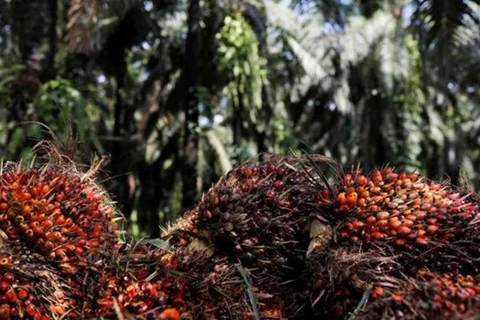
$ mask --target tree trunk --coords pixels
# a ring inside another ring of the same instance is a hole
[[[48,4],[48,8],[50,17],[50,23],[48,29],[48,38],[49,50],[47,58],[47,64],[45,74],[45,80],[53,79],[56,75],[55,66],[55,55],[57,51],[57,34],[56,30],[58,19],[58,14],[57,12],[58,8],[57,4],[57,0],[50,0]]]
[[[117,75],[115,75],[116,83],[114,114],[113,140],[111,146],[111,172],[115,179],[115,198],[126,217],[129,217],[133,209],[133,195],[132,184],[130,183],[128,174],[132,169],[132,164],[130,160],[134,151],[131,141],[127,138],[130,133],[128,107],[123,98],[122,92],[125,88],[126,66],[125,56],[118,67]]]
[[[200,26],[201,18],[200,0],[190,0],[188,11],[188,32],[186,42],[186,49],[185,53],[186,61],[184,70],[186,82],[186,99],[184,103],[185,122],[184,127],[183,154],[183,164],[181,174],[183,184],[182,189],[182,207],[185,209],[192,207],[196,200],[198,193],[196,179],[197,181],[198,136],[197,132],[199,113],[198,107],[199,103],[198,89],[200,85],[200,61],[202,46],[201,30]]]

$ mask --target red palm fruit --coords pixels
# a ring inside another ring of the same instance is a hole
[[[27,298],[28,296],[28,291],[23,288],[19,288],[17,292],[17,295],[19,299],[23,300]]]
[[[341,204],[344,204],[346,200],[346,194],[343,192],[342,192],[338,194],[337,197],[337,202]]]
[[[177,309],[171,308],[170,308],[163,311],[162,312],[159,317],[160,320],[179,320],[180,318],[180,314]]]
[[[9,284],[12,284],[15,278],[15,277],[12,273],[8,272],[6,273],[4,273],[2,277],[1,275],[1,281],[3,281]]]
[[[1,281],[0,284],[0,293],[2,293],[2,294],[7,292],[10,288],[11,287],[10,284],[4,281]]]
[[[352,206],[356,205],[357,204],[358,194],[355,192],[349,192],[347,196],[345,202],[347,205]]]
[[[14,290],[12,289],[13,290],[9,290],[6,294],[7,301],[10,301],[8,302],[13,303],[17,302],[18,297]]]
[[[384,290],[383,288],[379,286],[375,286],[372,290],[370,294],[370,297],[373,299],[377,299],[383,296],[384,292]]]
[[[50,308],[50,309],[56,316],[60,316],[64,314],[66,311],[65,307],[61,305],[52,305]]]
[[[366,185],[368,182],[368,180],[364,175],[360,174],[356,177],[356,181],[357,185],[362,186]]]

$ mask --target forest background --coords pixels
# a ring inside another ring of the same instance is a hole
[[[30,148],[41,139],[52,138],[52,133],[63,143],[66,153],[87,164],[97,155],[109,155],[112,159],[100,178],[130,222],[136,236],[158,236],[159,228],[195,204],[201,194],[231,167],[264,152],[284,154],[305,152],[323,154],[334,158],[345,167],[360,164],[367,170],[389,163],[401,169],[418,171],[433,179],[449,179],[455,184],[467,181],[480,188],[480,0],[281,0],[143,0],[0,0],[0,156],[6,160],[30,159]]]

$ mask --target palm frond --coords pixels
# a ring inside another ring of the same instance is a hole
[[[423,52],[427,58],[425,61],[431,65],[430,70],[434,72],[429,77],[434,77],[433,81],[440,90],[445,90],[450,78],[455,72],[454,67],[451,63],[452,59],[456,55],[458,47],[462,45],[468,36],[468,29],[474,30],[478,33],[480,21],[478,6],[474,1],[455,0],[445,1],[433,1],[421,0],[416,7],[416,11],[413,17],[412,25],[418,26],[416,29],[423,41]]]
[[[342,59],[350,63],[355,63],[363,59],[372,53],[372,47],[386,36],[392,35],[391,34],[395,25],[395,19],[390,12],[381,11],[376,13],[373,17],[369,19],[359,16],[350,19],[344,32],[339,36],[339,41],[342,45]]]
[[[321,22],[325,20],[318,11],[299,16],[294,11],[271,0],[264,0],[269,23],[283,34],[290,49],[301,66],[304,73],[291,91],[300,96],[307,92],[310,87],[318,85],[325,90],[333,89],[336,106],[341,112],[347,112],[352,109],[348,99],[349,91],[347,80],[349,66],[358,63],[373,53],[372,49],[375,44],[388,37],[392,37],[394,31],[395,21],[391,13],[384,11],[378,12],[369,19],[361,16],[355,16],[348,19],[342,31],[328,29],[328,25]],[[339,79],[338,66],[343,70]],[[340,61],[339,66],[335,63],[336,58]],[[387,59],[390,64],[394,57]],[[389,67],[393,69],[402,69]]]
[[[225,132],[222,133],[221,127],[217,128],[213,128],[205,132],[205,136],[207,140],[209,145],[216,156],[218,162],[223,173],[228,171],[232,168],[232,164],[223,140],[221,136],[225,137]]]

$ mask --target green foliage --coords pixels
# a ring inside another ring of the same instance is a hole
[[[33,103],[32,114],[42,115],[41,121],[58,135],[61,140],[65,141],[66,137],[61,135],[68,133],[67,126],[71,126],[76,129],[77,137],[80,141],[90,140],[92,125],[99,119],[98,111],[82,97],[80,91],[76,89],[71,81],[64,79],[58,78],[44,83],[38,92],[36,97]]]
[[[398,94],[393,97],[393,101],[398,107],[398,115],[400,124],[401,136],[400,144],[398,152],[398,164],[408,170],[415,170],[421,166],[421,161],[420,157],[422,141],[426,133],[423,131],[421,118],[423,106],[426,102],[425,94],[422,90],[422,85],[420,77],[420,53],[418,49],[418,43],[409,35],[406,40],[406,44],[408,55],[408,72],[407,76],[402,84]]]
[[[102,152],[104,149],[101,141],[97,135],[98,125],[102,113],[96,105],[85,99],[82,93],[75,86],[73,81],[61,78],[57,78],[46,82],[41,86],[29,110],[32,119],[38,121],[47,127],[56,137],[60,141],[67,143],[71,143],[72,139],[79,142],[88,141],[93,149]]]
[[[219,42],[220,64],[222,71],[229,73],[230,81],[225,87],[227,93],[233,101],[233,105],[237,107],[242,106],[248,107],[250,120],[253,124],[259,122],[258,115],[258,110],[262,108],[262,86],[265,79],[266,72],[264,59],[259,56],[258,47],[258,41],[251,27],[242,16],[239,12],[224,18],[224,25],[216,36]]]
[[[7,65],[7,64],[0,60],[0,139],[0,147],[2,151],[2,157],[16,159],[19,155],[17,154],[24,142],[24,128],[19,128],[12,114],[15,111],[9,106],[13,106],[13,86],[18,74],[24,71],[25,67],[20,64]]]

